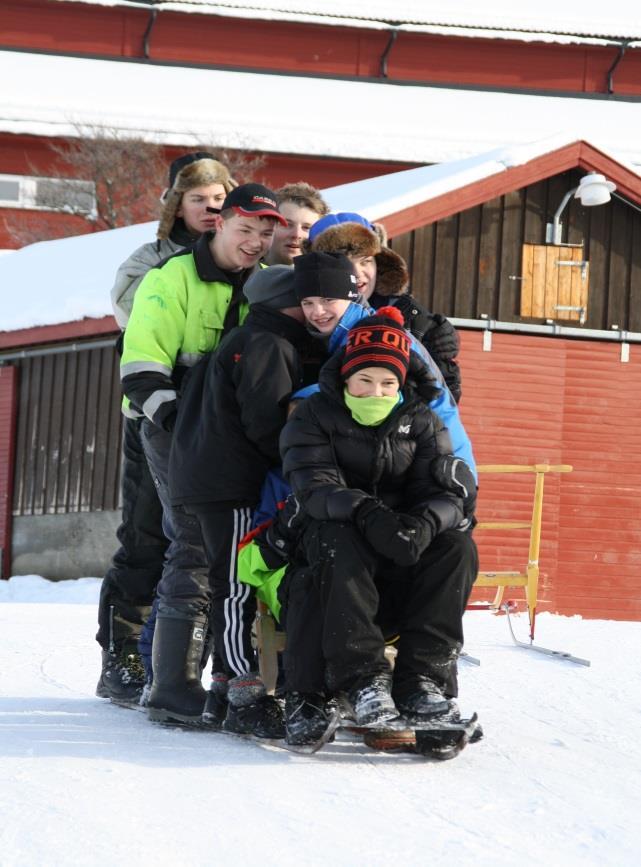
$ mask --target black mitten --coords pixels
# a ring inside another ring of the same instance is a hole
[[[460,339],[453,325],[444,317],[440,314],[433,314],[433,326],[428,329],[425,335],[424,342],[431,354],[436,359],[450,360],[458,354],[460,347]]]
[[[372,498],[360,505],[355,514],[356,524],[366,539],[376,552],[401,566],[409,566],[414,565],[431,542],[435,534],[435,528],[432,522],[422,517],[395,512],[376,499]]]
[[[435,482],[442,488],[455,494],[462,499],[465,517],[470,518],[474,515],[477,497],[477,485],[473,473],[465,461],[451,454],[436,456],[431,463],[430,468],[431,474]]]
[[[284,506],[277,514],[272,522],[258,539],[264,559],[268,562],[265,556],[267,547],[284,561],[291,560],[299,539],[309,519],[301,509],[298,501],[294,494],[290,494],[287,498]]]

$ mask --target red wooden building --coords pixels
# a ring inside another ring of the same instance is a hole
[[[637,22],[614,13],[595,15],[592,3],[544,19],[519,8],[498,15],[479,6],[463,22],[449,3],[412,0],[393,6],[355,2],[206,2],[129,2],[125,0],[6,0],[0,7],[0,54],[4,54],[3,79],[13,82],[0,106],[0,248],[14,246],[3,226],[20,210],[37,232],[55,226],[70,234],[88,230],[92,225],[82,218],[47,212],[39,202],[33,176],[51,179],[70,174],[70,168],[52,155],[49,144],[73,133],[69,120],[127,124],[127,118],[103,110],[106,97],[86,65],[76,64],[63,79],[46,61],[69,59],[121,64],[132,82],[119,95],[121,102],[139,87],[151,102],[135,106],[143,134],[162,140],[169,160],[190,145],[189,133],[209,94],[222,145],[234,148],[235,133],[266,158],[262,179],[273,186],[303,177],[321,188],[413,166],[457,158],[497,145],[530,141],[568,125],[577,136],[592,139],[601,132],[632,161],[641,164],[641,149],[633,125],[641,95],[641,30]],[[194,73],[171,101],[158,94],[162,73],[174,71],[176,77]],[[300,134],[301,117],[323,93],[331,96],[317,108],[324,124]],[[173,122],[166,103],[176,110],[193,90],[199,95],[192,113]],[[268,103],[272,122],[251,125],[252,114]],[[33,100],[23,60],[33,66],[37,87]],[[140,75],[143,69],[157,72],[146,91]],[[234,75],[230,105],[220,107]],[[106,84],[116,86],[112,67],[104,73]],[[260,89],[260,82],[271,82],[266,96]],[[448,111],[460,121],[457,125],[443,115]],[[395,140],[389,132],[404,122]]]
[[[461,331],[464,392],[461,411],[479,463],[564,463],[574,465],[574,473],[547,479],[541,555],[540,607],[568,614],[625,619],[641,619],[641,514],[641,409],[637,398],[641,384],[641,175],[584,141],[553,147],[493,152],[479,159],[411,170],[389,177],[360,182],[326,192],[334,209],[359,209],[387,224],[394,247],[409,261],[414,294],[430,308],[450,316]],[[68,522],[73,519],[76,548],[111,532],[118,515],[119,395],[116,358],[107,337],[116,330],[112,319],[105,317],[0,334],[0,447],[7,458],[15,451],[14,470],[6,473],[0,495],[7,572],[11,538],[16,569],[38,546],[40,537],[58,527],[61,546],[68,549]],[[617,185],[617,196],[601,207],[585,208],[572,198],[563,214],[563,244],[546,244],[546,229],[565,193],[577,187],[586,172],[600,172]],[[526,481],[499,482],[482,479],[480,519],[528,517],[531,499]],[[483,569],[510,569],[524,554],[525,539],[516,534],[505,538],[479,536]],[[564,251],[581,251],[576,270],[583,294],[576,305],[556,304],[571,287],[562,267],[527,268],[529,251],[552,252],[553,266],[564,260]],[[66,562],[61,576],[73,574]],[[52,565],[51,549],[43,561]]]

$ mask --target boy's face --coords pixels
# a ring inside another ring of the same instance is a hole
[[[324,335],[330,335],[334,330],[351,302],[345,299],[325,298],[318,296],[308,296],[301,301],[301,306],[306,322]]]
[[[269,264],[280,264],[291,265],[294,258],[302,253],[301,245],[303,241],[308,238],[311,226],[319,220],[319,215],[314,211],[308,208],[300,206],[290,201],[285,201],[279,205],[279,211],[287,221],[287,227],[277,224],[275,228],[273,243],[269,255]]]
[[[276,220],[270,217],[250,217],[234,214],[226,219],[216,214],[216,234],[213,240],[212,252],[217,265],[225,270],[238,271],[253,267],[262,259],[270,248],[272,242]]]
[[[400,384],[398,379],[388,368],[376,367],[369,367],[360,370],[348,377],[345,383],[349,394],[354,397],[386,397],[398,395]]]
[[[376,259],[372,256],[356,256],[350,255],[348,257],[353,266],[357,281],[357,290],[361,295],[363,300],[367,301],[373,293],[376,285],[377,270]]]
[[[214,229],[216,225],[216,216],[205,209],[209,207],[220,209],[226,195],[225,189],[222,184],[216,184],[196,187],[184,193],[176,215],[183,219],[188,230],[193,235],[199,235],[206,231]]]

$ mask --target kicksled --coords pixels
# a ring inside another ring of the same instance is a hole
[[[208,732],[215,736],[231,737],[251,742],[264,748],[281,750],[300,755],[312,756],[319,753],[329,744],[350,747],[362,745],[374,751],[397,754],[405,754],[436,761],[445,761],[456,757],[470,744],[479,742],[483,737],[483,730],[475,712],[470,718],[437,718],[413,722],[401,718],[360,726],[342,714],[340,710],[334,710],[330,716],[327,727],[319,738],[309,743],[301,744],[290,744],[283,738],[262,738],[250,733],[232,732],[204,723],[187,723],[169,720],[152,722],[162,727],[201,732]],[[113,701],[118,706],[142,711],[146,708]]]
[[[469,744],[479,742],[483,737],[483,731],[476,713],[470,718],[445,721],[436,720],[418,723],[400,719],[359,727],[351,720],[345,718],[336,710],[331,717],[327,729],[317,741],[303,745],[289,744],[283,740],[251,738],[256,742],[303,755],[314,755],[330,744],[362,744],[374,751],[409,754],[425,759],[442,761],[454,758]]]

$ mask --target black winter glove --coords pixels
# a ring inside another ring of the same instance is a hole
[[[365,491],[354,488],[339,488],[327,495],[325,502],[325,507],[329,520],[349,522],[353,520],[357,509],[363,502],[370,499],[369,495]]]
[[[427,332],[425,336],[424,342],[431,354],[435,359],[451,360],[458,354],[460,347],[460,339],[453,325],[444,317],[440,314],[433,314],[434,325]]]
[[[431,474],[435,482],[442,488],[455,494],[462,499],[465,518],[472,518],[475,512],[477,496],[477,487],[475,478],[470,468],[465,461],[453,455],[449,454],[436,456],[431,463],[430,468]]]
[[[422,504],[420,508],[412,510],[412,514],[417,514],[434,522],[436,529],[435,534],[444,532],[451,529],[464,530],[469,529],[470,521],[463,515],[463,503],[461,499],[454,499],[443,497],[434,497]]]
[[[372,498],[360,505],[355,514],[356,524],[368,542],[377,553],[403,567],[411,566],[417,563],[421,555],[431,542],[435,534],[434,528],[430,522],[421,517],[395,512],[376,499]]]
[[[401,295],[393,298],[394,306],[398,308],[402,313],[405,321],[405,326],[421,342],[433,319],[432,315],[419,305],[415,301],[410,295]]]
[[[308,521],[307,517],[301,509],[300,505],[294,494],[290,494],[285,502],[283,509],[279,510],[273,521],[257,540],[266,563],[273,568],[282,565],[282,561],[292,560],[300,537]],[[280,559],[281,563],[274,563],[273,554]]]

